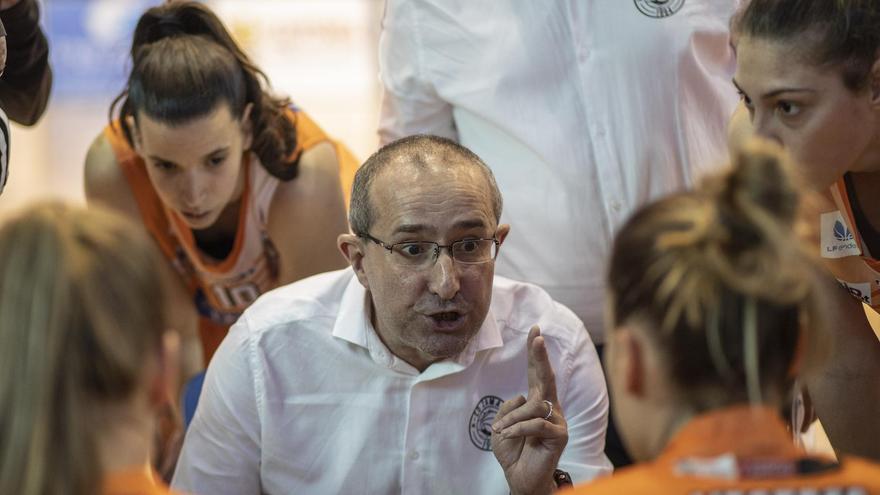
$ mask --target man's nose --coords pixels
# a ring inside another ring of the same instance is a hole
[[[460,284],[458,269],[450,253],[445,249],[441,249],[435,262],[430,270],[429,290],[444,300],[450,300],[459,292]]]

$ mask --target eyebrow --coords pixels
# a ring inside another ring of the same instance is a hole
[[[223,153],[228,151],[230,147],[228,146],[223,146],[212,151],[204,155],[203,158],[207,158],[215,155]],[[171,163],[176,163],[172,160],[170,160],[154,155],[148,155],[148,159],[149,158],[154,161],[166,162]]]
[[[806,88],[799,88],[796,87],[792,88],[780,88],[761,95],[760,99],[765,99],[772,98],[781,94],[791,92],[800,92],[815,93],[816,91],[812,89]],[[732,79],[732,83],[741,94],[747,94],[740,86],[735,79]]]
[[[403,224],[394,229],[392,236],[400,233],[419,233],[436,230],[435,227],[423,224]],[[485,228],[487,224],[481,219],[467,219],[456,222],[453,226],[453,229],[466,230],[466,229]]]

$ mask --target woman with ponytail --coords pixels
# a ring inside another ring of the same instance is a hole
[[[197,2],[169,2],[146,11],[136,26],[131,49],[132,67],[127,86],[111,108],[112,123],[95,139],[86,159],[86,193],[90,202],[102,202],[143,224],[178,275],[172,317],[184,336],[185,376],[205,366],[229,327],[246,307],[264,291],[310,275],[342,267],[345,263],[335,248],[336,236],[346,230],[345,198],[357,162],[345,148],[328,137],[301,109],[267,92],[265,76],[239,48],[213,12]]]
[[[142,231],[117,214],[98,209],[87,210],[55,204],[35,206],[0,227],[0,373],[4,378],[0,387],[0,493],[22,495],[138,495],[170,493],[149,465],[157,423],[156,414],[163,405],[177,377],[177,334],[168,330],[165,286],[168,281],[154,268],[161,260],[152,241]]]
[[[784,156],[768,143],[750,142],[735,157],[730,171],[706,180],[698,189],[666,197],[639,209],[620,230],[613,245],[608,278],[606,366],[613,412],[624,444],[639,463],[577,490],[577,494],[624,494],[827,493],[843,493],[880,494],[880,467],[855,458],[844,458],[840,464],[807,455],[797,449],[778,411],[786,404],[793,380],[814,372],[826,358],[828,337],[821,313],[823,289],[819,287],[817,264],[797,236],[798,188],[788,176]]]

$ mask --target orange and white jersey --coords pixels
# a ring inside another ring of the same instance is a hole
[[[182,276],[200,316],[199,329],[205,363],[209,361],[230,326],[259,295],[278,286],[279,256],[267,230],[269,210],[274,195],[281,181],[268,173],[253,153],[248,152],[243,159],[245,180],[235,237],[232,250],[224,260],[216,260],[200,251],[190,228],[179,214],[162,203],[150,181],[143,161],[130,146],[117,126],[110,125],[104,130],[141,212],[142,221],[176,271]],[[307,115],[294,107],[287,114],[293,122],[297,133],[297,147],[290,159],[297,158],[303,151],[328,140],[334,144],[340,165],[340,177],[347,198],[358,163],[345,147],[332,141]]]
[[[880,466],[858,458],[843,458],[841,463],[805,455],[794,446],[786,429],[776,412],[769,408],[754,408],[744,405],[711,412],[693,419],[676,434],[659,457],[653,461],[622,469],[610,477],[577,487],[568,493],[579,495],[607,494],[698,495],[796,495],[800,494],[823,495],[867,495],[880,494]]]
[[[880,310],[880,261],[876,258],[880,253],[871,253],[858,228],[855,209],[858,208],[851,201],[845,178],[841,178],[829,191],[830,200],[819,212],[819,232],[820,254],[828,267],[841,284],[847,288],[851,294],[876,310]]]

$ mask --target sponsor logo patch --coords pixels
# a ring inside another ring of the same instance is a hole
[[[835,211],[820,215],[820,228],[821,256],[825,258],[841,258],[851,256],[857,256],[861,255],[861,251],[854,238],[853,233],[847,225],[840,211]]]
[[[872,291],[870,282],[860,283],[850,283],[838,279],[838,281],[843,287],[849,291],[852,296],[860,300],[871,307],[872,304]]]
[[[643,14],[649,17],[656,18],[663,18],[671,16],[678,12],[684,4],[686,0],[634,0],[636,8]]]
[[[471,441],[478,449],[486,451],[491,451],[491,439],[492,431],[491,426],[500,407],[503,402],[502,398],[490,395],[484,397],[478,402],[471,416],[469,423],[469,432]]]

